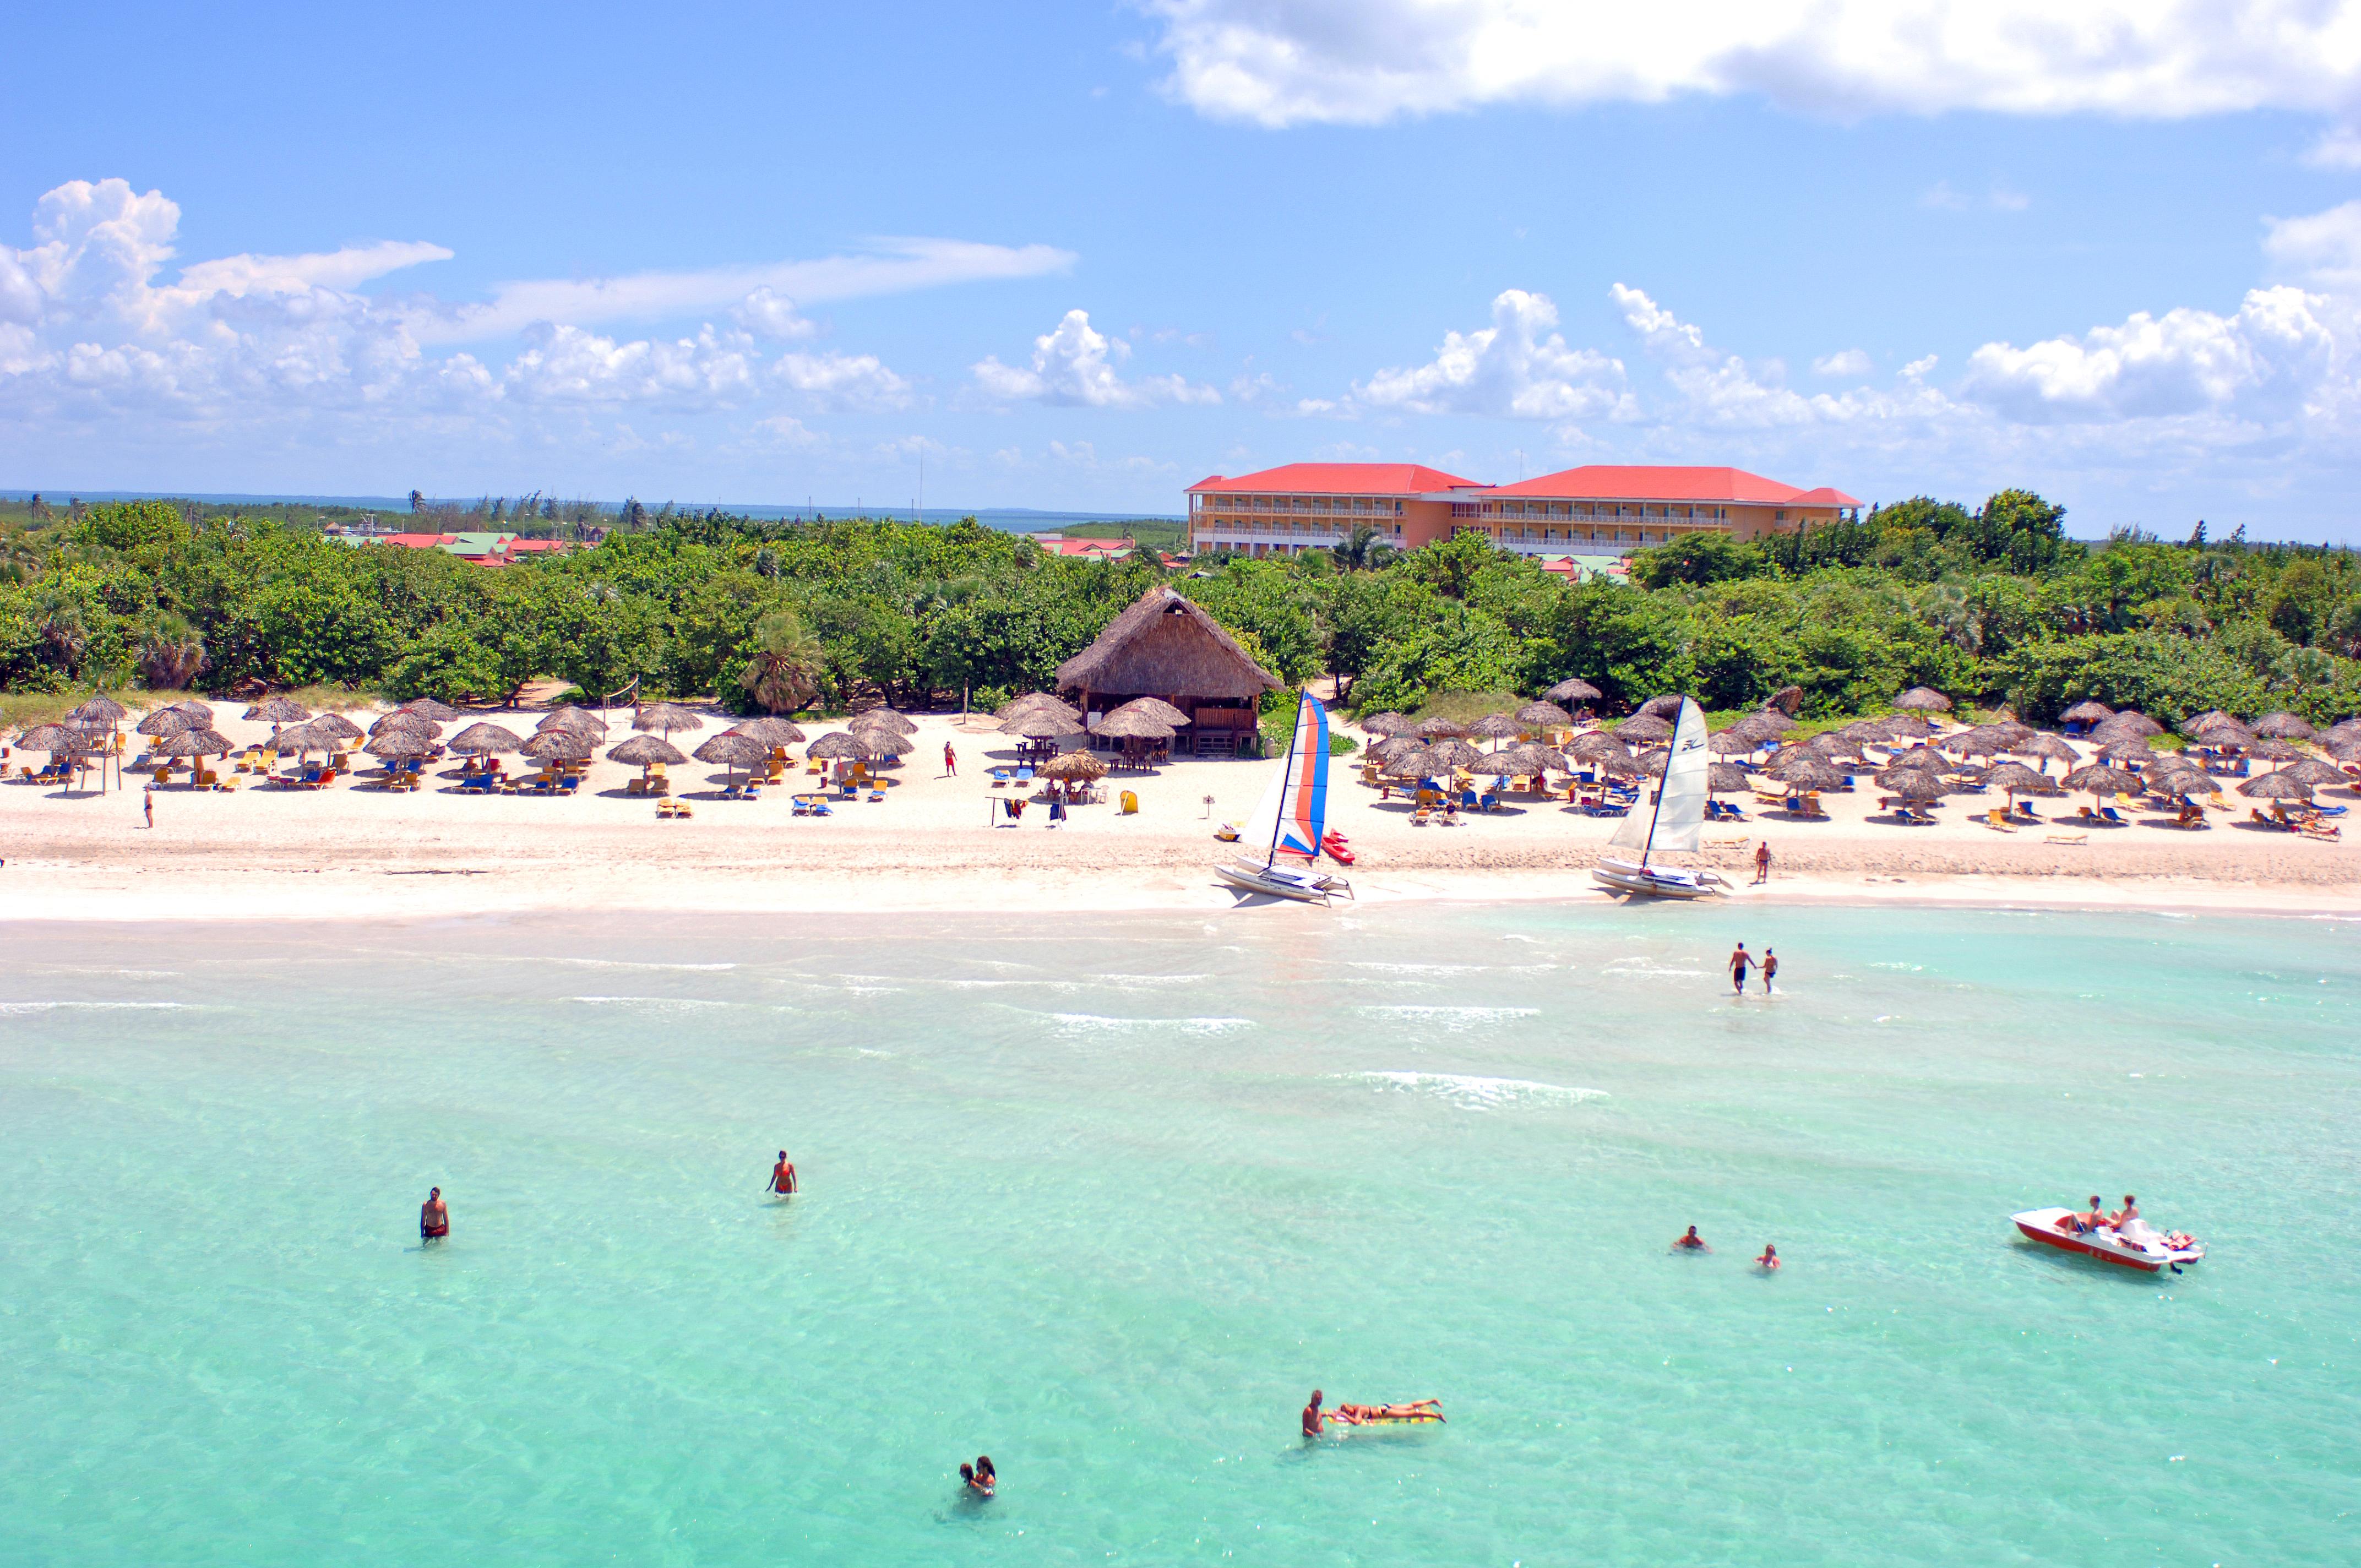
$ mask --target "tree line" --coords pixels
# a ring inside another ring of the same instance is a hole
[[[0,525],[0,689],[23,692],[144,685],[218,692],[325,685],[451,699],[499,697],[533,677],[555,676],[594,696],[625,687],[785,711],[882,697],[901,706],[994,701],[1050,684],[1055,669],[1150,585],[1171,579],[1285,681],[1331,674],[1354,708],[1414,708],[1441,690],[1532,692],[1579,675],[1618,706],[1685,690],[1717,710],[1748,707],[1793,685],[1813,716],[1872,711],[1911,685],[2041,718],[2087,696],[2171,719],[2213,707],[2247,713],[2281,706],[2323,719],[2361,711],[2361,574],[2350,551],[2123,534],[2093,546],[2069,539],[2058,507],[2013,489],[1973,508],[1921,498],[1760,543],[1704,534],[1634,554],[1629,580],[1567,581],[1473,534],[1397,554],[1364,533],[1330,551],[1279,559],[1206,555],[1170,570],[1148,549],[1120,562],[1058,558],[1021,533],[895,521],[763,521],[719,513],[653,515],[570,553],[490,569],[436,552],[350,543],[276,516],[132,501]]]

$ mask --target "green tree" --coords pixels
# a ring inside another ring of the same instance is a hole
[[[756,705],[770,713],[793,713],[808,706],[817,693],[825,653],[817,639],[813,638],[792,610],[782,609],[765,615],[754,627],[754,652],[740,676],[741,685]]]

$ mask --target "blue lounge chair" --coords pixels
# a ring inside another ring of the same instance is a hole
[[[2100,806],[2097,811],[2098,818],[2110,825],[2118,826],[2127,825],[2127,819],[2124,817],[2112,806]]]

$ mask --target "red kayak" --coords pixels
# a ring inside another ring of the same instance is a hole
[[[1342,864],[1350,865],[1355,863],[1356,858],[1349,846],[1349,839],[1339,832],[1332,830],[1324,835],[1322,840],[1322,850],[1331,859]]]

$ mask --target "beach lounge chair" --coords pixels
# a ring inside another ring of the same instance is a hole
[[[2129,825],[2126,817],[2117,812],[2115,807],[2109,806],[2101,806],[2098,809],[2097,816],[2100,820],[2111,826],[2125,826]]]
[[[2008,820],[2008,814],[2004,807],[1993,807],[1984,816],[1985,825],[1993,829],[2007,832],[2014,832],[2017,830],[2015,826]]]
[[[997,788],[1005,785],[1010,782],[1012,777],[1011,771],[1005,767],[994,767],[988,771],[987,776],[990,787]]]
[[[2084,832],[2053,832],[2045,835],[2045,843],[2056,845],[2076,846],[2088,845],[2088,834]]]
[[[1910,826],[1927,826],[1937,825],[1938,820],[1931,813],[1914,806],[1905,805],[1899,814],[1901,821]]]

